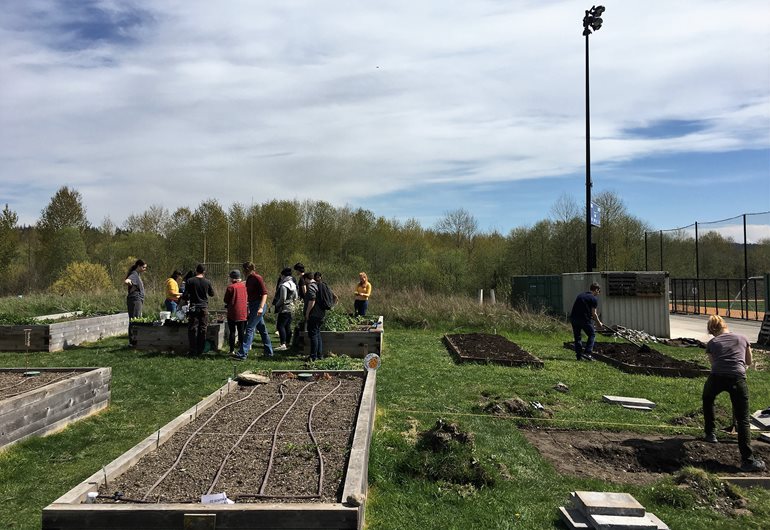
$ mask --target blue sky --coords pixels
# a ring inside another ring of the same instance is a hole
[[[554,203],[566,195],[582,208],[585,198],[585,45],[581,21],[588,3],[483,0],[461,3],[395,0],[376,3],[290,0],[284,2],[147,0],[28,0],[5,5],[0,31],[3,60],[0,73],[0,203],[8,203],[24,223],[34,223],[56,189],[65,184],[81,191],[90,221],[98,226],[107,216],[116,224],[152,205],[196,207],[203,199],[216,198],[224,205],[280,199],[322,199],[339,206],[364,207],[389,218],[415,219],[430,227],[448,211],[463,207],[475,215],[482,229],[504,232],[549,217]],[[770,209],[770,6],[764,1],[683,0],[675,1],[606,1],[603,28],[590,37],[592,191],[612,191],[621,197],[630,213],[660,230]],[[752,237],[770,237],[770,226],[752,228]]]

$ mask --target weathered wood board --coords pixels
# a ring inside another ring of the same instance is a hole
[[[359,330],[342,332],[322,331],[321,335],[324,354],[332,353],[357,358],[364,358],[367,354],[372,353],[382,356],[384,332],[383,325],[383,316],[380,316],[373,326],[364,326]],[[303,354],[310,355],[310,345],[306,332],[300,332],[300,338],[303,344]]]
[[[145,323],[138,324],[134,323],[131,327],[131,337],[136,349],[144,351],[172,351],[179,354],[187,353],[190,349],[188,335],[188,328],[186,323],[167,322],[163,325],[156,325]],[[207,330],[207,339],[214,350],[221,350],[225,343],[225,332],[226,324],[215,322],[209,324]]]
[[[128,328],[128,313],[119,313],[118,314],[88,317],[47,324],[19,325],[0,325],[0,351],[44,351],[55,352],[87,342],[94,342],[109,337],[117,336],[126,333]],[[29,334],[29,344],[26,338]]]
[[[108,406],[110,400],[111,384],[111,367],[99,368],[3,368],[2,371],[23,372],[30,370],[41,371],[72,371],[77,373],[69,377],[12,397],[0,400],[0,448],[4,448],[12,444],[31,436],[42,436],[59,430],[76,420],[90,415]]]
[[[343,486],[342,499],[359,499],[352,503],[287,503],[219,505],[185,504],[87,504],[88,492],[96,492],[105,479],[109,482],[133,466],[145,455],[167,440],[197,414],[216,404],[222,392],[227,392],[238,383],[231,381],[191,408],[106,466],[95,473],[45,508],[42,515],[42,530],[87,530],[99,528],[114,530],[137,530],[151,528],[155,530],[181,530],[187,528],[214,528],[218,530],[271,529],[359,530],[363,528],[368,479],[369,448],[374,421],[376,398],[376,372],[350,372],[328,371],[332,373],[360,374],[365,380]],[[286,372],[274,370],[273,374]]]

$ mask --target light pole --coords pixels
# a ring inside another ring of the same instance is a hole
[[[591,210],[591,186],[592,188],[590,169],[590,108],[589,85],[589,36],[592,32],[600,29],[604,20],[600,17],[605,10],[605,6],[592,6],[591,10],[586,10],[583,22],[583,34],[585,37],[585,65],[586,71],[585,75],[586,119],[586,243],[587,271],[592,272],[596,264],[596,253],[595,248],[592,243],[591,231],[592,227]]]

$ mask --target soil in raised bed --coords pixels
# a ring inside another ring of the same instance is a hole
[[[469,333],[467,334],[451,334],[446,336],[458,350],[462,360],[481,361],[497,361],[515,364],[521,364],[542,365],[542,361],[503,336],[483,333]]]
[[[29,376],[23,376],[24,372],[14,371],[0,371],[0,400],[7,399],[67,378],[82,372],[68,370],[58,371],[50,371],[40,371],[39,375]],[[35,371],[33,368],[28,371]]]
[[[651,483],[667,475],[675,473],[685,467],[691,466],[720,475],[762,477],[770,476],[768,471],[747,473],[740,470],[741,460],[736,439],[720,439],[720,443],[712,444],[691,436],[681,436],[645,435],[628,432],[576,431],[532,428],[520,430],[524,436],[559,473],[575,476],[596,478],[616,483],[641,485]],[[755,455],[770,462],[770,445],[756,441],[751,445]]]
[[[594,351],[612,359],[633,366],[677,369],[692,370],[706,370],[706,367],[694,362],[675,359],[645,345],[640,347],[630,343],[612,343],[596,342],[594,346]],[[565,342],[564,347],[574,351],[574,342]]]
[[[317,376],[313,382],[305,382],[284,374],[274,374],[270,383],[256,386],[239,386],[179,430],[157,450],[148,453],[122,475],[101,486],[99,492],[101,502],[114,502],[115,493],[119,491],[125,500],[165,503],[198,503],[202,494],[226,492],[228,498],[237,502],[341,502],[344,472],[354,431],[364,381],[362,377],[343,375]],[[319,493],[320,462],[316,446],[323,456],[323,483]],[[315,404],[311,423],[316,443],[308,433],[309,412]],[[211,486],[224,460],[227,459],[215,486]],[[168,475],[156,487],[152,486],[170,469]],[[257,421],[272,405],[276,406]]]

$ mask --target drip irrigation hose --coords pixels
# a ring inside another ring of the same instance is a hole
[[[40,387],[49,385],[66,378],[78,372],[72,371],[53,379],[40,386],[34,388],[40,388]],[[19,382],[3,388],[0,388],[0,393],[6,390],[26,383],[30,379],[24,379]],[[31,390],[25,390],[23,391],[8,395],[2,398],[5,399],[19,395],[27,392]]]
[[[267,468],[260,487],[259,492],[260,495],[264,494],[265,489],[271,472],[274,460],[275,450],[277,443],[278,432],[282,423],[288,414],[294,407],[305,390],[318,383],[312,382],[303,387],[297,394],[295,399],[278,422],[274,430],[270,453]]]
[[[215,487],[228,460],[231,455],[236,449],[252,427],[263,417],[283,402],[286,396],[285,389],[285,381],[281,383],[279,388],[281,395],[280,399],[251,422],[238,439],[232,446],[222,461],[216,473],[214,478],[207,491],[206,494],[211,494],[214,487]]]
[[[225,405],[216,410],[194,433],[190,435],[181,449],[176,460],[169,468],[149,489],[141,499],[145,501],[152,491],[173,471],[180,461],[185,451],[192,440],[216,415],[224,409],[243,401],[250,399],[251,397],[258,387],[256,387],[245,397]]]
[[[308,414],[307,428],[310,436],[315,446],[319,461],[318,497],[320,497],[323,491],[324,463],[324,459],[312,428],[312,424],[313,414],[316,406],[322,402],[342,385],[342,381],[339,381],[336,387],[334,388],[312,406]]]

